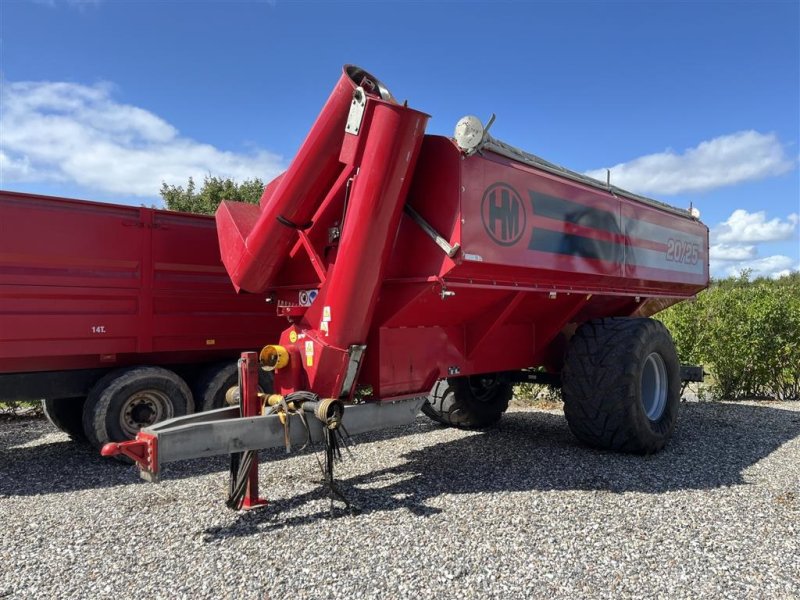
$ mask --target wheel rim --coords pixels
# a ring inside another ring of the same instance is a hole
[[[663,415],[667,401],[668,386],[665,363],[660,354],[653,352],[647,356],[644,362],[641,379],[641,397],[644,410],[649,420],[656,421]]]
[[[485,376],[470,376],[468,381],[473,397],[480,402],[493,402],[495,389],[497,386],[498,382],[495,377]]]
[[[136,392],[127,398],[120,414],[120,425],[125,434],[131,438],[135,437],[140,429],[173,416],[172,404],[167,394],[159,390],[149,389]]]

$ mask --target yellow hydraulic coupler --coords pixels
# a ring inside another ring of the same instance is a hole
[[[289,363],[289,354],[285,347],[278,345],[266,345],[261,351],[259,355],[259,360],[261,365],[264,370],[269,371],[286,367]]]
[[[276,406],[282,403],[284,396],[277,394],[270,394],[265,396],[265,405],[270,406]]]

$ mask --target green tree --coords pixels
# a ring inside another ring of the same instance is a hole
[[[206,175],[201,188],[197,191],[195,181],[190,177],[186,187],[167,184],[163,181],[160,193],[168,210],[213,215],[222,200],[233,200],[254,203],[258,203],[264,188],[264,184],[259,178],[249,179],[239,183],[230,178],[223,178]]]

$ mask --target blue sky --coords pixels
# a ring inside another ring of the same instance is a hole
[[[712,272],[721,276],[748,268],[759,274],[774,275],[800,269],[798,227],[800,204],[800,2],[413,2],[243,2],[4,0],[0,4],[0,73],[0,184],[1,188],[125,203],[158,203],[161,180],[180,185],[205,173],[268,180],[287,166],[346,62],[358,64],[382,79],[397,97],[432,115],[428,132],[450,135],[457,120],[464,114],[497,115],[493,136],[573,169],[598,174],[610,166],[615,184],[681,206],[695,205],[712,231]]]

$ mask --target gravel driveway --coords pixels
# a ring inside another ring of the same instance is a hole
[[[229,512],[223,503],[227,482],[227,458],[189,461],[169,466],[160,485],[141,483],[134,469],[109,463],[39,420],[0,422],[0,597],[83,598],[446,598],[743,597],[800,598],[800,403],[684,403],[677,433],[664,452],[647,458],[611,454],[583,448],[571,436],[560,411],[514,409],[505,415],[499,428],[481,433],[443,429],[421,416],[413,426],[361,437],[354,456],[338,466],[337,476],[348,497],[363,508],[360,514],[329,513],[329,501],[320,491],[318,462],[310,453],[262,452],[262,490],[272,501],[266,509],[248,513]]]

